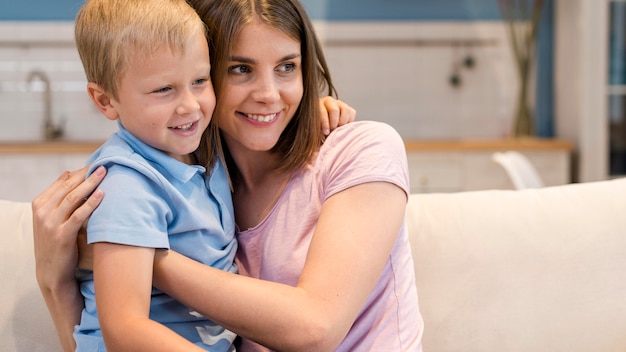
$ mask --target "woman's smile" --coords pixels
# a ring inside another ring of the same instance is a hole
[[[279,113],[264,114],[257,114],[243,113],[239,113],[244,116],[248,119],[254,121],[262,123],[270,123],[276,120],[276,119],[279,115]]]

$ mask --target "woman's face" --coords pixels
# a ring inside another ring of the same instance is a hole
[[[296,112],[303,95],[300,42],[293,39],[277,29],[268,25],[255,21],[245,25],[235,42],[229,60],[228,69],[214,115],[232,154],[238,150],[267,151],[275,146],[281,134]]]

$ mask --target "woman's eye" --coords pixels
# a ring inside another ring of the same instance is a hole
[[[294,63],[285,63],[277,67],[277,71],[281,73],[290,73],[296,70],[296,64]]]
[[[229,73],[236,74],[242,74],[249,73],[250,71],[249,67],[248,67],[244,65],[237,65],[235,66],[231,66],[229,69]]]

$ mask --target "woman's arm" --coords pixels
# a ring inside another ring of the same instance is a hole
[[[96,171],[85,181],[87,167],[73,172],[65,172],[49,187],[32,201],[34,245],[37,281],[52,318],[64,351],[74,351],[75,343],[72,335],[74,326],[79,322],[83,301],[74,276],[77,265],[77,251],[76,240],[77,234],[91,213],[98,205],[103,195],[101,191],[93,191],[103,179],[106,172],[103,168]]]
[[[150,248],[122,245],[110,243],[95,243],[93,257],[94,265],[94,283],[96,290],[96,301],[100,323],[105,343],[108,351],[204,351],[199,347],[193,344],[163,325],[149,318],[152,283],[152,270],[155,250]]]
[[[79,170],[64,173],[47,189],[32,201],[36,273],[39,286],[53,320],[62,345],[65,351],[74,351],[75,343],[72,335],[74,326],[79,323],[83,302],[74,278],[77,262],[76,237],[78,232],[95,208],[99,205],[103,195],[101,191],[94,191],[107,172],[103,169],[95,172],[85,181],[88,166]],[[330,97],[320,98],[322,124],[325,131],[330,131],[338,126],[355,120],[356,111],[342,101]],[[79,266],[90,268],[92,258],[87,255],[85,264]]]
[[[296,287],[234,275],[201,265],[175,253],[162,251],[156,255],[154,284],[206,316],[238,334],[274,349],[288,351],[317,351],[334,350],[343,339],[349,330],[379,277],[390,254],[403,220],[406,202],[406,193],[395,185],[383,182],[374,182],[352,187],[329,198],[324,204],[308,253],[303,271]]]
[[[329,96],[320,99],[320,105],[322,128],[324,135],[329,135],[331,131],[338,127],[351,122],[355,120],[356,116],[356,110],[344,102]]]

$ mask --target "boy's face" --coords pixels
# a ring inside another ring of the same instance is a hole
[[[183,162],[190,162],[188,154],[193,152],[198,148],[202,134],[209,124],[216,103],[214,90],[210,78],[210,63],[207,42],[203,35],[196,35],[189,40],[184,53],[174,53],[165,45],[150,56],[144,57],[138,54],[132,57],[120,80],[118,94],[119,100],[111,99],[111,104],[123,126],[139,139]]]

